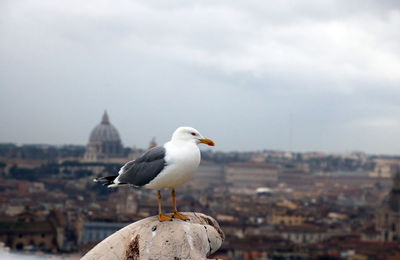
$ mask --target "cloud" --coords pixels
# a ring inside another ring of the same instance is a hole
[[[298,144],[293,146],[296,150],[319,149],[333,151],[355,148],[370,151],[396,153],[400,148],[389,142],[385,148],[370,138],[374,129],[352,122],[367,122],[382,118],[394,118],[399,111],[400,55],[400,6],[397,1],[300,1],[217,1],[101,1],[5,1],[1,9],[0,28],[0,64],[4,69],[0,74],[1,91],[6,94],[0,97],[1,107],[0,118],[8,126],[0,136],[0,141],[33,142],[63,142],[84,143],[90,130],[96,123],[104,108],[108,109],[112,120],[120,130],[125,144],[145,146],[154,134],[160,140],[167,140],[171,131],[180,124],[192,124],[216,136],[220,149],[229,150],[274,148],[287,149],[291,113],[294,118],[294,136]],[[360,131],[358,139],[365,142],[353,142],[354,134]],[[392,129],[400,130],[398,125],[390,125]],[[33,130],[25,132],[27,124]],[[44,127],[57,120],[58,124]]]

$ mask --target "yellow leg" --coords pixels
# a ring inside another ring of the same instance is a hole
[[[159,209],[158,212],[159,210],[158,217],[160,222],[167,221],[171,221],[172,219],[172,217],[168,215],[164,214],[162,214],[161,205],[161,193],[159,189],[158,192],[158,205]]]
[[[188,217],[178,212],[177,208],[176,207],[176,196],[174,188],[173,190],[172,188],[171,193],[173,201],[173,217],[179,219],[186,221],[187,220],[191,220]]]

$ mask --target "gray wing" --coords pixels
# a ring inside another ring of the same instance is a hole
[[[164,158],[166,151],[164,147],[160,146],[161,147],[155,147],[149,150],[142,155],[138,159],[129,162],[124,165],[121,169],[119,173],[118,182],[123,183],[132,184],[136,186],[142,186],[149,183],[152,180],[162,171],[167,164]]]

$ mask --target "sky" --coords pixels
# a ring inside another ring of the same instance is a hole
[[[0,142],[59,144],[86,144],[92,129],[98,124],[106,108],[111,122],[118,129],[124,146],[146,147],[153,136],[159,144],[167,141],[178,126],[191,126],[216,142],[216,150],[228,151],[275,150],[345,153],[353,151],[386,154],[400,154],[400,1],[345,0],[309,1],[228,1],[148,0],[144,1],[122,0],[40,0],[2,0],[0,7]]]

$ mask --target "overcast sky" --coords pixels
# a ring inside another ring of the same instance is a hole
[[[347,152],[360,150],[371,153],[400,154],[400,1],[339,0],[327,1],[163,1],[100,0],[92,1],[69,0],[13,1],[1,0],[0,8],[0,142],[63,144],[86,144],[91,130],[99,123],[104,110],[107,109],[112,123],[118,130],[125,146],[146,147],[154,135],[159,143],[167,141],[177,126],[186,125],[195,127],[205,136],[215,140],[217,151],[275,149],[301,151]]]

